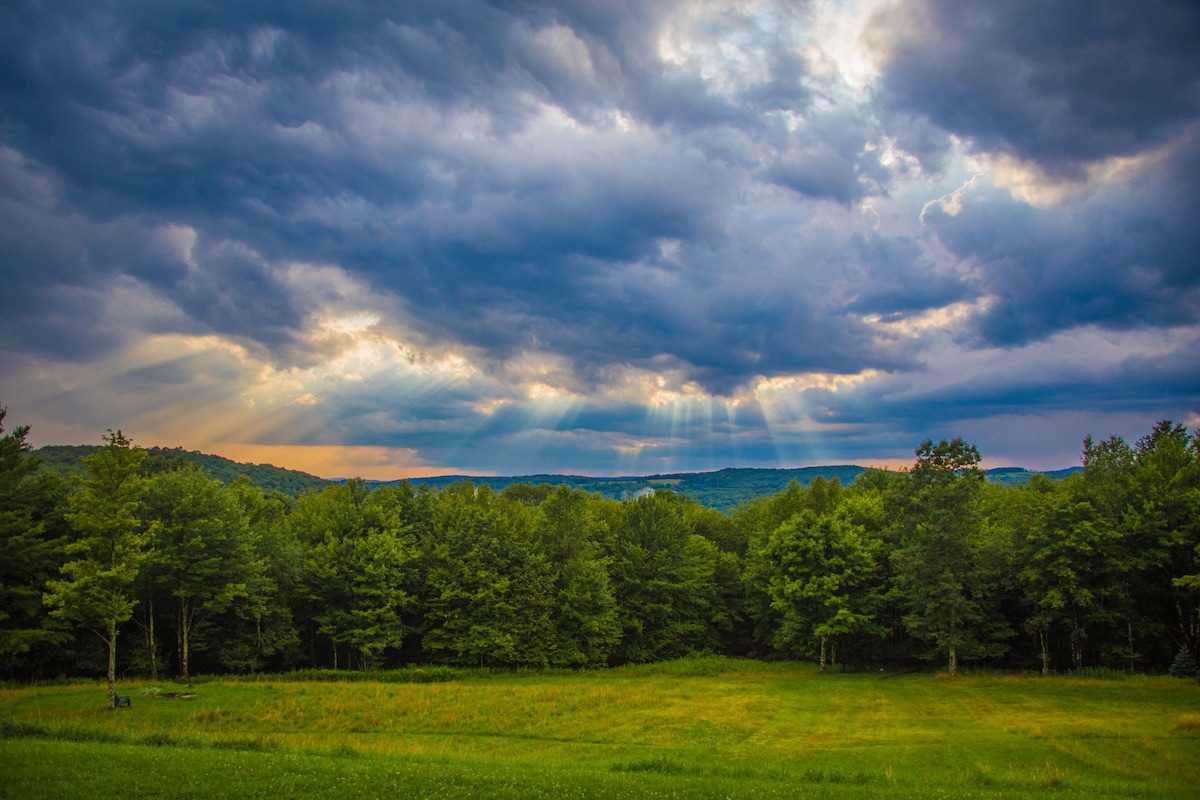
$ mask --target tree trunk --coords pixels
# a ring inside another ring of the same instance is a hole
[[[956,676],[958,667],[957,653],[955,644],[951,644],[949,650],[949,665],[948,670],[951,677]]]
[[[181,600],[180,617],[180,650],[182,674],[185,683],[190,686],[190,635],[193,621],[194,609],[192,605],[185,600]]]
[[[1048,631],[1044,630],[1038,630],[1037,635],[1040,647],[1042,662],[1042,676],[1049,676],[1050,672],[1050,662],[1048,646]]]
[[[108,708],[112,711],[116,706],[115,675],[117,630],[116,619],[111,619],[109,627],[107,640],[108,652],[107,678]]]
[[[189,662],[190,650],[190,644],[189,640],[190,632],[185,622],[185,629],[183,634],[182,653],[182,665],[183,677],[186,684],[190,685],[190,666]]]
[[[820,662],[820,670],[822,673],[826,671],[826,657],[828,637],[826,634],[821,637]]]
[[[1132,618],[1127,618],[1128,653],[1129,661],[1128,671],[1131,675],[1134,671],[1135,664],[1134,639],[1133,635],[1132,622]]]
[[[152,682],[157,682],[158,678],[157,671],[157,648],[154,627],[154,616],[153,603],[152,599],[148,599],[147,604],[147,642],[151,676]]]
[[[186,598],[180,598],[178,614],[177,644],[181,678],[186,684],[190,685],[190,637],[194,621],[194,608]]]
[[[176,650],[177,668],[181,675],[183,668],[182,664],[183,656],[183,616],[181,610],[177,612],[176,637]]]
[[[261,615],[255,615],[256,633],[256,640],[255,653],[251,672],[257,672],[259,668],[262,659],[263,647],[263,639],[261,623],[262,619]]]
[[[1173,600],[1179,622],[1179,628],[1184,640],[1184,644],[1191,648],[1192,644],[1189,627],[1189,621],[1185,612],[1181,601],[1179,592],[1174,588],[1174,581],[1171,582],[1172,588]]]

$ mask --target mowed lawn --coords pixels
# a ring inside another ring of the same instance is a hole
[[[468,673],[445,683],[325,682],[270,678],[197,682],[193,699],[153,699],[142,694],[145,682],[120,685],[133,698],[133,709],[106,710],[103,684],[0,689],[0,798],[283,798],[301,796],[350,798],[865,797],[1200,797],[1200,686],[1167,677],[1093,678],[973,675],[951,678],[929,674],[821,674],[805,665],[697,658],[668,664],[588,672]]]

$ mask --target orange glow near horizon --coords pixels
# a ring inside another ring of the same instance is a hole
[[[301,445],[265,445],[238,443],[213,443],[200,450],[240,462],[270,465],[304,472],[327,479],[356,478],[385,481],[429,477],[451,474],[473,474],[469,471],[413,464],[415,453],[410,450],[377,446]]]

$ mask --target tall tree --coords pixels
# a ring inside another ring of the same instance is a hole
[[[615,594],[608,573],[608,561],[601,552],[602,526],[591,511],[592,499],[587,493],[564,485],[551,490],[539,506],[540,515],[535,530],[536,540],[553,576],[554,603],[552,612],[555,640],[550,662],[558,666],[598,666],[604,664],[618,641],[620,630],[617,618]]]
[[[743,655],[754,650],[753,628],[745,624],[751,612],[743,579],[748,543],[746,531],[736,525],[728,514],[694,503],[685,505],[685,517],[692,532],[713,545],[712,572],[715,594],[708,615],[710,635],[721,653]]]
[[[1200,597],[1190,590],[1184,577],[1197,571],[1196,548],[1200,541],[1200,463],[1197,459],[1197,444],[1184,427],[1169,420],[1162,420],[1135,445],[1131,479],[1133,498],[1127,517],[1132,547],[1139,555],[1138,566],[1142,567],[1145,594],[1139,598],[1143,607],[1150,603],[1162,609],[1159,614],[1173,640],[1172,653],[1182,646],[1195,653],[1200,647]]]
[[[977,448],[959,438],[935,444],[928,439],[916,450],[917,462],[891,495],[891,511],[899,528],[899,545],[891,556],[895,574],[894,592],[905,612],[904,623],[911,634],[932,644],[930,652],[946,658],[949,674],[956,675],[960,660],[997,654],[1005,649],[998,639],[1004,633],[988,606],[987,587],[976,583],[977,572],[972,543],[982,529],[976,500],[984,477]]]
[[[548,664],[556,634],[553,617],[555,597],[554,574],[545,556],[533,546],[528,506],[518,501],[503,501],[487,486],[477,488],[465,481],[445,488],[439,497],[431,536],[426,541],[426,630],[422,641],[428,652],[461,664],[513,666],[542,666]]]
[[[1051,639],[1057,627],[1065,627],[1070,648],[1072,667],[1077,671],[1083,666],[1083,647],[1089,626],[1096,620],[1113,580],[1114,552],[1119,536],[1096,511],[1090,502],[1081,477],[1073,476],[1057,486],[1044,478],[1032,482],[1028,491],[1038,500],[1022,536],[1019,579],[1031,612],[1025,624],[1038,640],[1043,675],[1049,674],[1051,667]]]
[[[134,447],[121,431],[109,431],[105,438],[105,447],[83,458],[87,473],[78,479],[77,490],[70,495],[68,519],[79,536],[65,547],[69,561],[61,567],[62,579],[49,582],[45,601],[55,615],[71,620],[91,630],[105,643],[107,650],[107,682],[109,707],[114,709],[117,641],[120,625],[131,618],[135,603],[131,590],[147,551],[150,534],[137,515],[144,495],[144,482],[138,473],[146,457],[145,450]]]
[[[417,555],[415,540],[393,504],[379,502],[391,496],[385,492],[373,492],[359,479],[327,489],[319,495],[302,498],[291,521],[309,529],[310,547],[304,560],[303,587],[318,634],[329,637],[334,647],[336,668],[338,647],[346,648],[347,660],[366,670],[378,666],[386,649],[398,647],[412,627],[407,618],[415,601],[409,589]]]
[[[712,650],[716,643],[712,638],[709,619],[716,595],[714,576],[718,552],[711,542],[691,532],[687,523],[683,498],[667,493],[643,497],[624,504],[624,518],[612,543],[612,572],[623,636],[613,657],[622,662],[643,662],[680,657],[693,652]]]
[[[3,423],[8,410],[0,405],[0,670],[11,671],[28,664],[27,658],[31,650],[59,640],[62,636],[51,627],[41,599],[45,585],[62,564],[65,538],[55,526],[46,524],[47,508],[56,502],[59,479],[53,474],[39,475],[39,459],[29,454],[30,447],[26,442],[29,426],[19,426],[5,435]]]
[[[212,617],[223,612],[235,599],[246,596],[255,565],[245,518],[220,482],[209,478],[196,465],[186,465],[180,468],[160,473],[147,480],[143,513],[150,522],[157,565],[175,607],[175,626],[178,662],[182,680],[190,682],[192,653],[197,634]]]
[[[1117,627],[1124,627],[1123,645],[1114,645],[1111,636],[1105,649],[1119,657],[1132,669],[1140,655],[1137,641],[1142,622],[1155,616],[1145,605],[1145,583],[1139,579],[1158,556],[1156,547],[1145,548],[1137,543],[1130,524],[1130,512],[1136,504],[1133,476],[1134,450],[1122,437],[1113,435],[1097,443],[1090,434],[1084,441],[1082,474],[1087,500],[1096,513],[1097,524],[1100,528],[1113,531],[1117,539],[1112,566],[1115,581],[1106,588],[1104,603],[1096,609],[1097,616],[1107,616],[1106,625],[1115,632]]]
[[[825,672],[831,637],[866,630],[877,631],[873,615],[881,599],[877,592],[875,552],[879,542],[868,539],[863,529],[827,507],[822,515],[808,509],[779,526],[769,539],[765,556],[774,569],[768,584],[774,607],[782,614],[782,623],[776,634],[776,645],[785,651],[809,651],[809,642],[818,641],[820,671]]]
[[[287,521],[296,501],[277,490],[263,491],[242,474],[228,488],[230,497],[247,521],[248,531],[247,541],[252,553],[245,595],[236,598],[222,625],[220,660],[223,666],[240,672],[261,670],[269,658],[282,658],[281,667],[296,663],[299,643],[293,613],[303,560],[303,551]]]
[[[1192,644],[1188,649],[1194,654],[1200,651],[1200,529],[1200,481],[1200,441],[1200,430],[1192,434],[1189,450],[1190,460],[1188,482],[1192,524],[1188,532],[1188,541],[1183,542],[1181,555],[1187,556],[1179,570],[1180,575],[1173,581],[1175,586],[1191,604],[1193,610],[1192,623],[1194,627],[1192,634]],[[1190,545],[1190,553],[1186,550]]]

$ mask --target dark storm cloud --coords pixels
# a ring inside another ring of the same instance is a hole
[[[1163,418],[1185,421],[1194,417],[1196,400],[1200,395],[1200,372],[1196,368],[1197,339],[1194,334],[1177,338],[1164,353],[1151,346],[1152,356],[1136,346],[1114,356],[1098,341],[1062,339],[1054,345],[1000,355],[987,370],[965,364],[892,375],[852,393],[813,388],[804,394],[806,402],[822,410],[825,419],[836,426],[828,434],[836,452],[853,459],[857,453],[867,458],[884,456],[907,458],[916,444],[926,438],[965,436],[979,444],[985,457],[1001,457],[1001,462],[1047,469],[1076,465],[1080,440],[1089,433],[1102,437],[1115,432],[1139,435],[1153,422]]]
[[[195,333],[217,332],[272,347],[288,342],[300,321],[292,296],[278,284],[270,268],[243,247],[228,244],[215,246],[178,228],[156,226],[136,217],[89,218],[62,201],[63,189],[43,181],[44,196],[35,196],[36,183],[43,177],[11,161],[0,174],[16,192],[0,192],[0,251],[3,255],[6,291],[0,297],[6,345],[74,359],[93,359],[144,333],[178,332]],[[145,316],[141,308],[111,305],[114,290],[136,291],[141,286],[173,302],[183,314]],[[172,231],[194,240],[191,252],[200,266],[186,264],[180,241],[172,241]]]
[[[485,112],[488,134],[504,136],[520,129],[539,109],[532,100],[546,101],[586,121],[596,112],[618,108],[632,116],[687,129],[718,121],[756,128],[764,106],[803,107],[807,97],[794,56],[777,56],[784,63],[751,92],[763,98],[740,106],[721,98],[689,73],[677,75],[654,56],[657,9],[674,4],[521,4],[506,9],[483,2],[397,3],[343,10],[324,5],[234,4],[93,4],[7,11],[2,66],[8,134],[24,151],[64,172],[78,189],[96,192],[109,211],[181,208],[246,213],[235,204],[250,199],[280,214],[313,195],[350,193],[377,204],[409,204],[429,191],[426,159],[457,158],[434,144],[446,131],[430,131],[403,142],[406,163],[384,166],[343,138],[315,159],[303,144],[279,134],[310,124],[347,139],[353,122],[334,83],[345,79],[363,99],[397,104],[393,112],[421,117],[430,109]]]
[[[269,264],[295,260],[334,264],[404,298],[417,328],[431,336],[452,336],[502,357],[531,343],[582,358],[581,369],[625,358],[637,364],[683,348],[661,292],[624,280],[634,265],[653,261],[661,239],[703,244],[715,258],[737,257],[723,241],[723,214],[757,166],[770,111],[804,111],[814,95],[804,82],[807,67],[786,38],[732,11],[706,19],[701,33],[714,41],[739,35],[761,62],[761,76],[722,92],[693,70],[664,63],[655,37],[677,3],[410,3],[340,8],[248,2],[225,7],[204,3],[23,5],[6,9],[0,72],[6,91],[0,104],[5,142],[56,180],[54,201],[40,213],[43,226],[122,224],[131,235],[116,251],[75,234],[85,257],[62,259],[47,253],[28,269],[73,270],[63,282],[87,284],[127,273],[175,303],[199,328],[259,342],[282,358],[303,358],[295,338],[304,301],[281,288]],[[848,204],[886,177],[865,147],[869,127],[849,114],[827,113],[769,147],[772,178],[804,195]],[[533,127],[547,104],[611,134],[613,112],[651,125],[627,144],[581,132],[579,150],[560,152]],[[189,225],[200,242],[188,269],[173,254],[137,263],[138,240],[162,225]],[[735,380],[749,367],[777,371],[812,360],[774,348],[780,362],[721,366]],[[567,350],[579,319],[594,320],[592,355]],[[764,316],[746,333],[762,338],[776,320]],[[703,285],[706,277],[690,274],[682,282]]]
[[[918,242],[911,238],[899,236],[887,237],[874,232],[868,234],[855,234],[850,237],[845,255],[846,270],[856,291],[848,307],[856,312],[877,314],[885,321],[893,321],[907,314],[937,308],[974,297],[976,291],[963,278],[940,273],[923,253]]]
[[[869,148],[876,134],[861,115],[850,110],[814,115],[803,129],[789,134],[793,141],[779,160],[768,169],[768,179],[808,197],[822,198],[848,205],[866,196],[882,193],[890,174],[879,162],[879,150]]]
[[[1003,151],[1040,164],[1050,172],[1069,173],[1091,160],[1134,154],[1168,140],[1200,115],[1200,4],[1168,0],[1132,3],[1125,0],[1067,0],[1049,3],[1039,0],[916,0],[891,6],[877,16],[868,38],[876,49],[882,72],[877,100],[884,109],[904,115],[922,115],[942,129],[972,141],[979,149]],[[899,119],[902,141],[921,142],[910,121]],[[921,150],[936,163],[939,147],[927,137]]]
[[[193,250],[193,257],[205,266],[159,287],[162,294],[170,299],[191,318],[208,330],[219,331],[236,338],[251,339],[272,348],[281,347],[291,340],[301,321],[301,311],[294,302],[288,304],[290,293],[270,267],[254,254],[237,247],[228,246],[208,247],[203,243]]]
[[[139,260],[138,248],[155,249],[135,222],[124,220],[93,221],[84,216],[56,207],[55,197],[62,189],[48,172],[23,162],[13,152],[0,147],[0,259],[4,288],[0,295],[0,340],[10,349],[57,355],[74,361],[103,357],[128,338],[109,318],[106,306],[113,288],[122,282],[123,266]]]
[[[0,354],[9,363],[84,363],[124,354],[111,382],[122,403],[173,403],[200,385],[204,397],[257,403],[256,441],[391,445],[418,450],[427,463],[500,467],[512,451],[611,464],[640,449],[694,468],[821,451],[787,430],[788,414],[849,423],[855,431],[823,435],[853,449],[896,440],[910,453],[921,414],[965,419],[964,397],[988,414],[1070,399],[1070,380],[1042,387],[1008,378],[1010,363],[985,388],[918,391],[943,355],[987,359],[990,347],[1036,346],[1084,325],[1135,333],[1197,323],[1197,146],[1187,138],[1198,117],[1196,11],[1186,4],[911,2],[878,16],[869,36],[882,71],[869,98],[837,76],[819,42],[806,3],[417,0],[401,3],[139,2],[5,3],[0,13]],[[1034,207],[980,178],[935,203],[964,170],[962,141],[969,152],[1034,161],[1054,180],[1083,178],[1106,157],[1129,156],[1134,166],[1048,207]],[[691,399],[650,404],[657,385],[668,398],[710,393],[746,401],[761,378],[853,374],[873,369],[861,390],[796,390],[771,409],[743,402],[735,419]],[[173,352],[169,337],[128,355],[144,334],[214,335],[220,349],[203,357]],[[1174,355],[1145,379],[1165,393],[1197,396]],[[1105,406],[1120,394],[1089,373],[1074,396]],[[981,310],[947,334],[932,313],[956,303]],[[361,344],[387,366],[333,361]],[[891,411],[904,429],[883,433],[872,420]],[[768,421],[793,443],[772,443]]]
[[[922,217],[953,255],[976,272],[972,287],[990,303],[972,322],[977,345],[1019,346],[1083,324],[1118,330],[1195,324],[1200,317],[1200,266],[1193,210],[1200,195],[1200,146],[1195,139],[1200,121],[1200,5],[1179,2],[997,3],[925,0],[892,7],[877,17],[868,38],[874,42],[883,69],[876,98],[898,142],[932,168],[940,168],[950,145],[945,133],[961,136],[977,151],[1006,154],[1037,163],[1051,180],[1083,180],[1088,165],[1111,157],[1141,157],[1146,165],[1104,185],[1039,209],[976,180],[956,195],[962,213],[934,205]]]
[[[954,255],[975,268],[977,288],[990,299],[989,307],[973,320],[982,344],[1012,346],[1044,338],[1055,332],[1087,324],[1120,330],[1190,325],[1200,321],[1200,233],[1195,224],[1195,209],[1200,199],[1200,142],[1159,164],[1146,176],[1052,208],[1038,209],[1014,200],[1008,193],[981,184],[960,192],[961,211],[952,217],[939,205],[927,210],[925,220]]]

